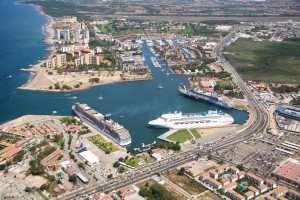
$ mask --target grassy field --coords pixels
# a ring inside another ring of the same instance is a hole
[[[183,143],[187,141],[192,139],[193,138],[189,131],[187,130],[179,130],[175,132],[167,137],[167,139],[177,142]],[[202,136],[198,133],[196,129],[192,129],[190,130],[196,139],[201,137]]]
[[[119,150],[118,148],[111,143],[110,143],[106,141],[99,135],[95,136],[94,136],[88,139],[93,143],[99,148],[106,152],[107,153],[109,153],[114,152]]]
[[[170,171],[163,174],[163,175],[169,179],[171,181],[179,186],[187,192],[192,195],[196,195],[201,193],[207,190],[206,188],[199,183],[192,179],[184,175],[182,176],[177,175],[178,171],[176,170],[172,170]]]
[[[300,61],[300,41],[269,42],[267,41],[257,42],[247,39],[240,39],[228,47],[226,51],[233,53],[235,55],[228,55],[226,56],[229,61],[237,70],[242,76],[246,80],[254,80],[271,82],[286,83],[300,83],[300,69],[299,65]]]

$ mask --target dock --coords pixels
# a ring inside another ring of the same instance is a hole
[[[163,134],[157,137],[158,139],[168,142],[174,143],[175,142],[166,138],[171,135],[177,131],[179,130],[171,129],[170,130]]]

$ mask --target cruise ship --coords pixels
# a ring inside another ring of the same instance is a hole
[[[206,93],[203,91],[194,89],[190,89],[188,90],[183,86],[184,87],[179,87],[179,93],[188,98],[192,99],[196,101],[200,101],[206,103],[212,104],[221,108],[226,109],[230,109],[234,108],[234,106],[233,104],[228,102],[228,103],[221,99],[216,96],[214,96],[210,93]]]
[[[126,129],[121,125],[111,119],[110,120],[111,114],[104,115],[96,111],[91,108],[86,104],[79,103],[75,103],[72,107],[73,110],[79,118],[83,121],[87,123],[97,130],[117,143],[122,146],[125,146],[131,144],[131,138],[130,134],[127,129]]]
[[[179,129],[196,128],[215,127],[227,125],[231,124],[235,121],[234,120],[229,114],[224,113],[220,111],[213,111],[209,110],[209,111],[201,113],[194,113],[182,114],[181,112],[177,113],[176,112],[172,114],[165,114],[161,115],[161,117],[155,120],[150,121],[148,124],[155,127],[160,128]]]

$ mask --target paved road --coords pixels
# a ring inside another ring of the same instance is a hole
[[[254,118],[253,123],[248,125],[241,131],[236,134],[233,134],[221,140],[213,142],[208,145],[197,147],[193,149],[174,155],[173,156],[141,167],[131,171],[106,183],[98,183],[81,188],[76,191],[73,191],[60,196],[56,199],[75,199],[79,197],[91,195],[101,191],[102,192],[115,190],[134,183],[147,178],[158,172],[162,172],[176,167],[196,159],[200,156],[204,156],[210,153],[231,145],[242,142],[249,139],[254,135],[259,135],[264,133],[269,123],[269,116],[266,110],[260,102],[256,98],[251,91],[231,65],[226,61],[221,52],[224,47],[243,27],[234,27],[227,37],[222,40],[215,49],[215,53],[225,69],[232,74],[234,80],[243,91],[249,102],[249,105],[253,112]]]

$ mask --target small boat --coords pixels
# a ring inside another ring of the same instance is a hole
[[[76,96],[74,96],[70,98],[74,99],[78,99],[77,98]]]
[[[163,89],[163,87],[161,83],[160,83],[158,87],[158,89]]]
[[[101,100],[103,99],[103,97],[101,93],[100,94],[100,95],[98,99]]]
[[[166,75],[169,76],[169,72],[167,72]]]
[[[57,111],[53,111],[52,114],[53,115],[57,114]]]
[[[10,75],[6,78],[12,78],[12,76]]]

